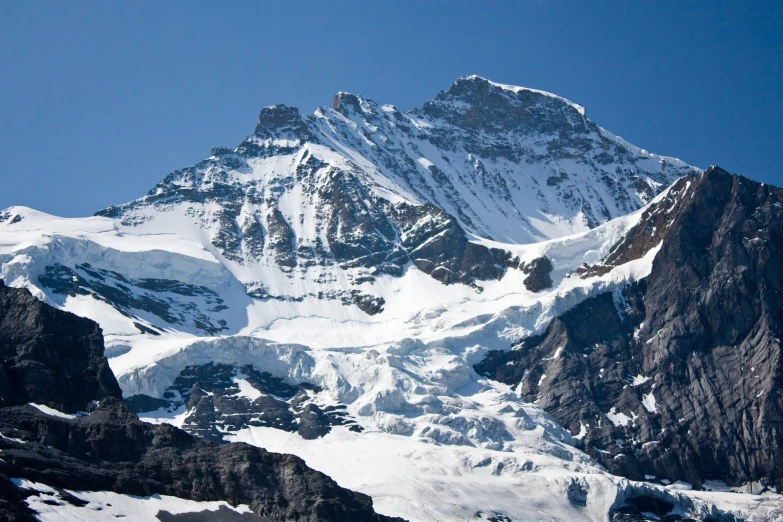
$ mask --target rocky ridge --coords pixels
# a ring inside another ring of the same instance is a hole
[[[356,306],[369,315],[383,311],[384,302],[371,287],[379,275],[401,276],[410,264],[446,284],[461,283],[481,289],[481,281],[500,279],[508,268],[519,268],[519,260],[503,250],[475,243],[472,236],[517,243],[533,242],[591,228],[612,218],[636,210],[681,175],[698,170],[678,160],[649,154],[608,133],[586,118],[584,109],[562,98],[539,91],[502,85],[473,76],[461,78],[422,108],[406,112],[348,93],[337,93],[331,108],[321,107],[308,117],[292,106],[276,105],[261,110],[255,132],[234,149],[216,148],[211,158],[170,174],[142,199],[101,210],[98,215],[118,219],[122,226],[143,230],[163,226],[176,216],[182,234],[210,238],[205,246],[236,272],[251,297],[267,300],[328,299]],[[303,278],[317,283],[311,291],[293,290],[294,282]]]
[[[585,278],[658,247],[649,277],[618,290],[591,298],[554,320],[543,334],[525,339],[509,352],[493,352],[475,368],[479,372],[515,386],[523,398],[541,405],[582,441],[584,449],[614,473],[637,479],[684,480],[699,488],[706,480],[719,480],[757,492],[766,487],[783,488],[783,462],[780,458],[782,406],[780,337],[783,326],[783,189],[761,184],[712,166],[702,175],[684,177],[658,202],[650,207],[601,264],[582,269]]]

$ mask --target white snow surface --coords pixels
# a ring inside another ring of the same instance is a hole
[[[48,415],[62,418],[71,419],[75,419],[77,415],[67,414],[56,409],[48,406],[34,403],[29,403],[29,405]]]
[[[657,404],[653,392],[651,392],[643,396],[642,404],[647,411],[651,413],[657,413]]]
[[[36,518],[43,522],[75,521],[98,522],[121,519],[143,522],[159,522],[158,513],[164,511],[173,514],[215,512],[219,509],[229,510],[239,513],[253,513],[246,504],[234,507],[223,501],[199,502],[163,495],[154,495],[146,497],[119,494],[111,492],[77,491],[65,490],[69,493],[88,503],[84,507],[75,506],[62,499],[57,490],[44,484],[21,479],[10,479],[18,488],[38,492],[26,499],[27,505],[37,513]]]
[[[620,426],[623,427],[628,426],[632,422],[632,418],[626,414],[620,411],[617,411],[615,407],[612,407],[609,412],[606,413],[606,417],[616,426]]]
[[[374,101],[357,96],[360,110],[345,114],[330,108],[319,108],[314,117],[315,139],[325,147],[303,146],[320,159],[344,167],[349,165],[361,173],[362,180],[372,192],[391,201],[435,204],[457,218],[465,229],[479,236],[507,243],[531,243],[564,236],[589,229],[582,202],[589,202],[594,211],[601,208],[611,217],[619,217],[649,202],[648,188],[656,192],[687,172],[700,170],[674,158],[652,154],[589,122],[582,106],[545,91],[495,83],[475,75],[458,79],[454,87],[464,80],[479,80],[505,97],[511,107],[519,103],[515,95],[524,92],[537,94],[576,110],[576,119],[567,120],[577,129],[584,125],[584,139],[591,141],[596,149],[609,152],[623,150],[627,157],[605,164],[598,157],[577,158],[578,153],[555,159],[550,153],[555,134],[500,130],[497,134],[481,131],[477,137],[444,117],[433,116],[425,110],[399,111],[387,105],[380,109]],[[479,139],[482,148],[502,147],[525,151],[521,159],[474,150],[473,139]],[[471,108],[449,98],[435,101],[447,112],[462,114]],[[443,147],[436,145],[438,139],[446,139],[451,146]],[[414,166],[412,171],[399,170],[399,165]],[[405,128],[416,128],[418,133],[405,133]],[[372,133],[366,133],[368,122],[372,122]],[[627,175],[639,180],[628,184]],[[607,219],[594,216],[600,223]]]

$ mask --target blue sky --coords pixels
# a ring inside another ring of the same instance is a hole
[[[85,1],[61,2],[0,0],[0,208],[22,204],[57,215],[78,216],[141,196],[169,172],[207,157],[212,145],[235,145],[252,132],[259,108],[279,102],[297,106],[306,112],[330,103],[335,91],[350,91],[404,109],[421,105],[463,75],[478,74],[499,82],[548,90],[586,106],[588,118],[650,152],[675,156],[701,167],[714,164],[762,181],[783,185],[783,2],[609,1],[423,1],[329,2]]]

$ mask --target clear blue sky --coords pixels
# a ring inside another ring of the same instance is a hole
[[[421,105],[462,75],[478,74],[496,81],[552,91],[585,106],[590,119],[644,148],[701,166],[712,164],[770,183],[783,184],[783,2],[721,1],[480,1],[265,2],[261,1],[0,1],[0,208],[21,204],[62,216],[88,215],[101,208],[141,196],[169,172],[207,157],[212,145],[235,145],[252,132],[259,108],[276,103],[294,104],[306,112],[331,103],[334,92],[345,90],[405,109]]]

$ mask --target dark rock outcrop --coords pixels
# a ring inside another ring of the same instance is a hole
[[[57,310],[39,301],[26,290],[6,287],[0,280],[0,403],[3,407],[23,405],[30,402],[42,404],[69,413],[87,410],[92,401],[110,397],[121,398],[121,391],[104,355],[103,338],[99,326],[91,320]]]
[[[98,491],[107,490],[130,495],[144,496],[163,494],[199,501],[224,500],[233,505],[246,504],[263,520],[338,521],[379,521],[392,519],[374,514],[370,497],[342,488],[326,475],[308,468],[300,458],[290,455],[272,453],[243,443],[217,444],[198,439],[170,425],[152,425],[141,422],[120,399],[105,399],[89,416],[73,420],[49,416],[27,406],[0,409],[0,432],[24,443],[0,438],[3,455],[0,471],[8,477],[21,477],[57,488]]]
[[[759,480],[761,485],[783,488],[783,356],[780,341],[783,330],[783,190],[713,168],[700,175],[681,180],[659,204],[652,206],[603,263],[605,267],[643,256],[651,248],[661,245],[648,278],[619,290],[591,298],[552,322],[542,335],[526,339],[509,352],[493,352],[475,368],[481,373],[519,387],[524,397],[542,406],[573,433],[583,437],[584,448],[612,472],[640,480],[651,474],[659,479],[684,480],[698,487],[705,479],[718,479],[736,485]]]
[[[350,115],[351,112],[361,113],[361,106],[360,97],[351,93],[339,92],[333,97],[333,108],[340,113]]]
[[[293,268],[297,265],[296,240],[296,236],[294,231],[283,215],[278,209],[274,209],[267,217],[267,229],[269,233],[269,240],[270,246],[274,252],[275,259],[280,266],[287,269]]]
[[[278,137],[283,133],[290,133],[293,137],[300,138],[306,138],[309,133],[298,108],[284,105],[284,103],[272,106],[266,107],[261,110],[255,130],[255,136],[262,138],[271,138]]]
[[[464,230],[456,219],[445,212],[431,205],[412,206],[408,205],[398,205],[394,210],[394,219],[399,225],[400,233],[403,238],[402,245],[417,268],[445,284],[461,283],[475,286],[480,280],[500,279],[511,262],[511,254],[504,250],[493,248],[470,242]]]
[[[673,218],[681,212],[690,200],[689,190],[693,184],[700,177],[693,175],[682,177],[672,185],[658,201],[647,208],[643,213],[638,223],[631,228],[612,249],[609,255],[598,264],[593,266],[584,265],[576,272],[583,278],[607,273],[617,266],[642,257],[649,251],[660,243],[672,230]]]
[[[22,478],[60,489],[106,491],[142,496],[164,494],[197,501],[224,500],[233,505],[246,504],[263,520],[337,521],[377,521],[393,519],[375,514],[370,497],[341,488],[330,477],[311,469],[297,456],[273,453],[242,443],[218,444],[197,438],[171,425],[153,425],[141,422],[122,400],[120,390],[104,356],[102,333],[94,322],[55,309],[39,301],[24,289],[9,288],[0,283],[0,400],[0,452],[0,518],[4,520],[34,520],[23,499],[30,491],[17,489],[8,478]],[[35,402],[66,412],[81,412],[73,416],[47,414],[26,403]],[[321,413],[306,408],[306,431],[317,431],[318,423],[309,418]]]
[[[546,255],[532,260],[528,263],[522,263],[519,268],[528,276],[524,281],[524,285],[529,291],[538,292],[552,287],[553,282],[551,278],[551,273],[553,269],[552,263]]]
[[[296,433],[306,439],[314,439],[326,435],[335,425],[344,425],[353,431],[362,431],[361,427],[349,417],[344,405],[321,407],[311,401],[310,394],[321,391],[318,387],[305,383],[294,386],[287,384],[280,379],[249,365],[238,367],[211,363],[202,365],[186,367],[159,399],[143,395],[129,396],[126,401],[135,413],[149,412],[163,408],[170,413],[184,410],[191,413],[183,420],[182,428],[189,433],[214,442],[222,442],[226,432],[235,432],[250,426],[269,427]],[[251,389],[242,391],[239,382]]]

